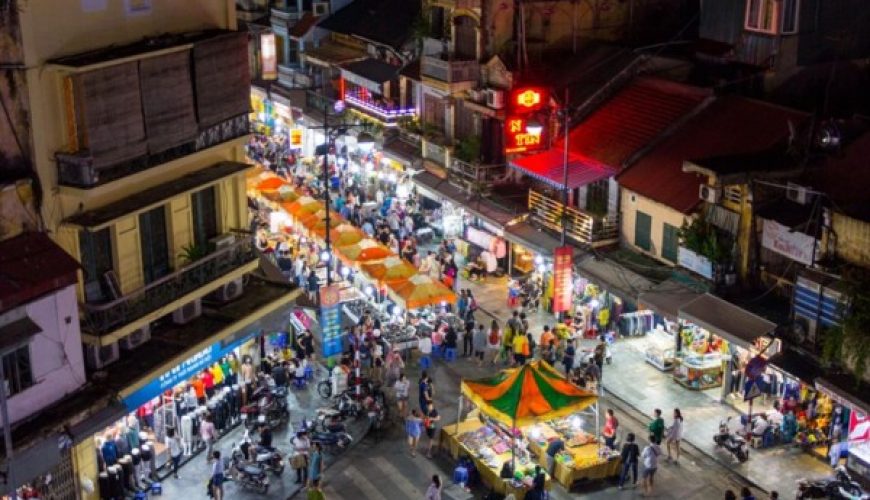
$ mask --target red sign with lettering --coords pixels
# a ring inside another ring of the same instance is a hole
[[[506,153],[526,152],[541,149],[544,144],[543,137],[544,137],[543,126],[537,133],[529,130],[528,124],[528,120],[522,117],[511,117],[506,122],[506,140],[505,149]]]
[[[547,103],[547,94],[545,90],[537,87],[520,87],[511,91],[510,110],[515,114],[519,114],[530,113],[542,109]]]
[[[508,106],[508,115],[505,122],[505,153],[515,153],[537,151],[545,148],[547,144],[546,135],[548,121],[547,108],[549,97],[544,89],[536,87],[519,87],[511,91]]]
[[[563,246],[555,249],[554,256],[554,293],[553,312],[562,312],[569,311],[571,307],[573,299],[572,261],[573,255],[573,248],[569,246]]]

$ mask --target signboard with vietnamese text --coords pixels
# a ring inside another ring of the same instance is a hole
[[[555,249],[554,256],[554,290],[553,313],[569,311],[573,300],[572,294],[573,290],[572,269],[573,248],[569,246],[563,246]]]
[[[713,275],[713,266],[711,261],[702,255],[696,253],[682,246],[678,250],[678,265],[684,268],[694,272],[708,279],[712,279]]]
[[[506,122],[505,128],[506,132],[506,137],[505,152],[509,153],[528,152],[543,149],[544,143],[543,139],[544,135],[543,131],[536,134],[531,133],[527,130],[528,122],[525,118],[512,116]]]
[[[795,261],[809,266],[813,264],[814,252],[816,241],[813,237],[806,234],[800,231],[793,231],[789,228],[775,221],[767,219],[763,219],[763,225],[762,246],[768,249],[785,256]]]
[[[327,358],[342,353],[341,323],[340,288],[336,285],[330,285],[320,289],[320,324],[323,356]]]
[[[508,102],[508,113],[505,123],[505,153],[514,153],[538,151],[547,148],[547,132],[549,120],[548,110],[549,96],[547,90],[539,87],[518,87],[511,91]]]
[[[276,80],[278,75],[276,39],[275,34],[271,32],[260,34],[261,76],[263,80]]]
[[[296,147],[302,147],[303,141],[303,130],[300,128],[293,128],[289,130],[289,141],[291,146]]]

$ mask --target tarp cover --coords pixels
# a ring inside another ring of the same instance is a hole
[[[691,322],[744,348],[748,348],[756,339],[774,331],[776,324],[758,316],[716,296],[707,293],[680,308],[679,313],[679,318]]]
[[[545,361],[536,360],[517,368],[504,370],[493,376],[476,380],[463,380],[461,386],[462,394],[473,401],[483,413],[509,426],[522,427],[538,421],[551,419],[580,411],[595,403],[597,396],[592,392],[572,384],[560,373]]]

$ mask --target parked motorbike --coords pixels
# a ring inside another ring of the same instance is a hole
[[[539,310],[542,293],[541,289],[533,281],[529,280],[524,283],[520,292],[520,301],[523,311],[527,313],[531,313]]]
[[[289,420],[289,411],[286,398],[287,395],[286,388],[277,387],[273,388],[261,387],[254,391],[252,399],[257,402],[244,406],[240,410],[243,421],[248,431],[259,425],[267,424],[273,429],[279,427],[284,424]]]
[[[249,433],[246,429],[240,447],[246,459],[255,465],[273,473],[277,475],[281,475],[285,469],[284,456],[280,451],[273,447],[266,447],[252,443]]]
[[[733,417],[728,417],[727,419],[720,421],[718,434],[714,435],[713,439],[717,447],[723,447],[733,455],[741,463],[745,462],[749,457],[748,447],[745,439],[736,434],[731,432],[730,427],[730,422]]]
[[[231,479],[241,485],[242,487],[256,491],[264,495],[268,493],[269,485],[269,479],[264,468],[246,463],[244,459],[244,452],[233,443],[233,451],[230,463],[228,474]]]
[[[858,482],[854,481],[843,466],[839,466],[836,470],[834,476],[815,480],[801,479],[798,482],[798,486],[796,497],[798,500],[824,498],[850,500],[865,500],[870,498],[870,494],[866,493]]]
[[[353,439],[351,435],[346,431],[343,423],[335,420],[323,424],[322,430],[319,430],[317,424],[311,420],[302,420],[296,427],[296,432],[303,431],[307,432],[312,442],[319,442],[324,449],[334,453],[342,451],[352,443]]]

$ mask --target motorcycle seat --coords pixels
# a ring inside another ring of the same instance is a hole
[[[250,465],[245,465],[242,469],[245,474],[253,476],[258,476],[264,474],[264,470],[262,468]]]

